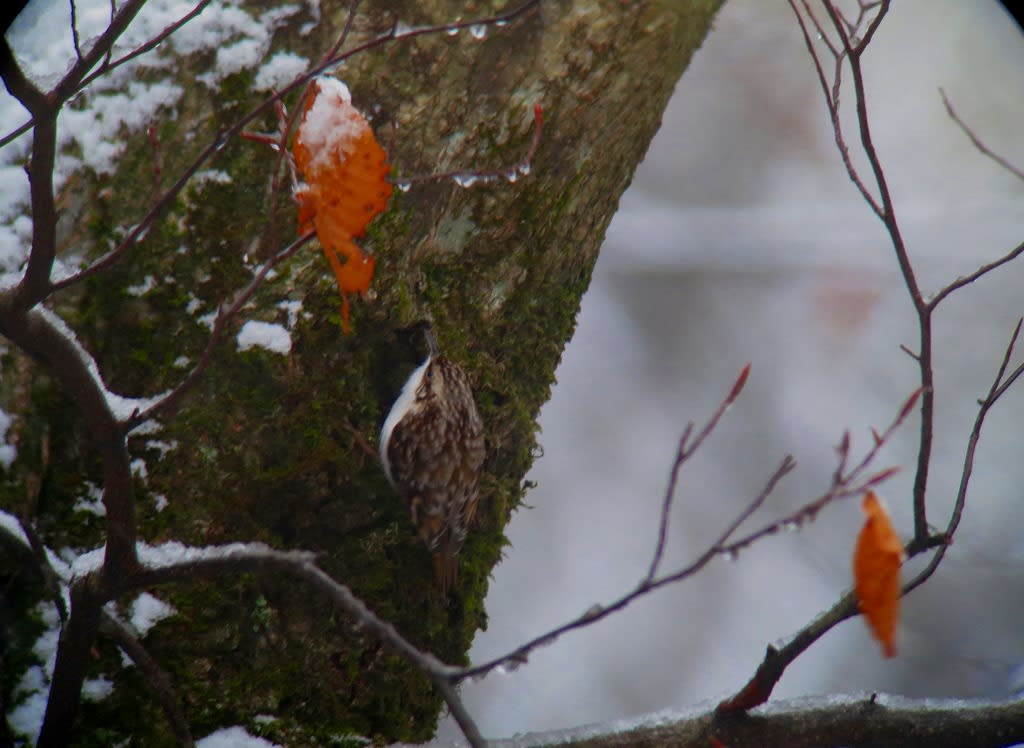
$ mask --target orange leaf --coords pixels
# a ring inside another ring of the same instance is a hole
[[[886,658],[896,655],[895,639],[900,597],[899,571],[903,560],[903,549],[899,538],[892,526],[888,512],[883,503],[873,491],[868,491],[863,502],[863,510],[866,516],[865,523],[858,538],[853,560],[855,591],[862,612],[873,634],[881,642]]]
[[[386,208],[392,189],[386,178],[390,169],[383,149],[377,142],[367,121],[352,105],[348,90],[340,81],[323,77],[316,81],[295,138],[294,151],[296,165],[305,184],[296,191],[300,231],[314,228],[336,279],[342,300],[343,330],[350,331],[348,294],[366,292],[374,275],[375,259],[355,244],[354,239],[363,236],[369,222]]]

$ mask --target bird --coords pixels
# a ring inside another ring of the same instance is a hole
[[[428,328],[425,332],[429,349],[428,357],[408,378],[384,422],[380,437],[380,455],[383,468],[389,482],[405,503],[419,537],[433,556],[436,577],[444,598],[456,583],[458,556],[476,512],[479,496],[479,482],[485,455],[484,427],[477,409],[468,377],[460,366],[441,354],[433,331]]]

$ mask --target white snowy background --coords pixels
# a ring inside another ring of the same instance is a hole
[[[474,644],[475,661],[497,654],[626,590],[645,571],[656,537],[658,509],[678,436],[687,421],[706,419],[746,361],[754,367],[747,389],[709,443],[681,475],[668,564],[687,562],[754,495],[786,452],[800,464],[763,512],[767,520],[817,495],[834,467],[833,448],[844,429],[852,429],[855,450],[869,446],[869,426],[884,426],[916,384],[915,367],[898,344],[916,345],[914,318],[885,234],[848,181],[838,160],[811,64],[785,1],[729,0],[679,86],[661,131],[613,223],[550,402],[542,412],[544,454],[530,476],[540,484],[508,529],[513,545],[496,571],[488,606],[491,625]],[[583,632],[571,633],[515,672],[464,685],[463,694],[486,735],[499,736],[633,716],[722,697],[746,682],[769,643],[784,638],[834,602],[849,582],[849,558],[861,517],[855,500],[833,508],[800,533],[782,535]],[[978,154],[945,114],[937,88],[944,86],[961,114],[992,147],[1024,166],[1024,40],[1018,28],[993,0],[901,0],[881,29],[865,62],[875,142],[888,171],[901,224],[924,289],[935,290],[1024,240],[1024,184]],[[845,623],[805,654],[782,679],[775,696],[872,690],[931,696],[998,696],[1024,686],[1024,628],[1019,625],[1024,594],[1024,524],[1020,421],[1024,392],[1014,391],[1001,402],[986,426],[965,521],[939,575],[905,602],[898,659],[883,660],[860,620]],[[1017,263],[947,300],[936,316],[938,425],[930,504],[932,523],[943,525],[957,485],[968,429],[1016,318],[1024,313],[1024,263]],[[172,108],[180,91],[155,83],[65,120],[64,138],[78,138],[90,167],[104,169],[117,159],[117,127],[143,124],[159,104]],[[175,44],[220,46],[218,74],[260,62],[277,10],[256,21],[231,0],[211,5]],[[66,2],[34,0],[12,40],[35,74],[53,76],[70,60],[70,39],[52,36],[66,28]],[[28,187],[15,144],[0,163],[0,270],[15,270],[31,226],[17,213]],[[909,497],[917,423],[909,422],[879,463],[905,467],[883,490],[901,532],[910,533]],[[186,0],[153,0],[139,20],[141,38],[192,7]],[[281,55],[263,62],[257,80],[268,87],[290,78],[305,61]],[[287,351],[286,333],[250,324],[236,342]],[[233,727],[206,738],[203,748],[269,745]],[[79,5],[83,40],[103,27],[107,3]],[[24,112],[0,91],[0,123],[4,134],[24,121]],[[139,598],[136,626],[171,613],[157,599]],[[0,445],[0,460],[14,459],[9,445]],[[446,721],[441,738],[458,734]],[[43,661],[54,643],[40,642]]]
[[[835,465],[833,447],[848,427],[857,450],[870,446],[869,427],[885,427],[916,383],[916,365],[897,346],[917,347],[915,318],[885,233],[846,177],[837,155],[813,67],[786,2],[729,0],[677,88],[660,131],[612,223],[554,392],[541,414],[543,455],[529,476],[539,484],[507,530],[513,545],[496,571],[488,603],[490,628],[478,636],[471,657],[482,661],[620,594],[638,581],[651,559],[660,504],[677,439],[687,421],[706,419],[747,360],[754,365],[747,389],[698,457],[683,470],[671,532],[672,561],[691,560],[760,488],[784,454],[793,453],[799,464],[761,515],[769,519],[822,491]],[[832,508],[799,533],[781,535],[674,588],[657,593],[620,614],[535,653],[523,668],[465,685],[462,693],[485,735],[501,736],[619,718],[724,697],[747,681],[770,643],[785,638],[834,602],[850,581],[849,560],[862,518],[857,500]],[[1024,37],[996,2],[905,0],[895,4],[865,59],[871,121],[918,277],[928,293],[1024,241],[1024,184],[978,154],[947,116],[937,89],[944,86],[958,111],[995,150],[1024,166]],[[1022,685],[1018,664],[1024,660],[1024,460],[1024,389],[1008,394],[986,424],[964,522],[939,575],[905,601],[897,659],[885,660],[860,619],[842,624],[801,657],[782,678],[774,696],[879,690],[918,696],[998,696]],[[968,430],[1018,316],[1024,315],[1024,263],[1017,263],[948,299],[935,315],[938,421],[929,505],[932,524],[944,526],[958,482]],[[879,463],[904,468],[882,491],[904,536],[912,532],[909,503],[918,421],[909,421]],[[449,721],[439,737],[458,734]]]

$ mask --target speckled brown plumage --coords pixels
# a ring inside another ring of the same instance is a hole
[[[431,355],[410,377],[385,422],[381,435],[381,457],[388,478],[407,506],[419,537],[433,555],[436,574],[443,593],[447,593],[456,580],[457,555],[463,544],[477,506],[479,477],[485,453],[483,426],[474,401],[468,378],[459,366],[437,352],[436,344],[430,335]]]

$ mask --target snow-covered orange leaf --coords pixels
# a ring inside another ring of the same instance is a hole
[[[855,592],[862,612],[873,634],[881,642],[886,658],[896,655],[895,639],[899,613],[900,590],[899,570],[903,560],[903,550],[901,542],[892,525],[888,512],[883,503],[874,492],[868,491],[862,505],[866,520],[857,541],[853,562]]]
[[[367,292],[374,273],[375,260],[353,241],[362,236],[371,220],[386,208],[393,189],[386,179],[389,169],[386,156],[363,115],[352,106],[349,91],[341,81],[325,77],[315,82],[296,135],[293,151],[297,168],[304,183],[296,192],[300,230],[304,232],[314,229],[334,274],[343,300],[342,311],[344,330],[350,330],[348,294]]]

